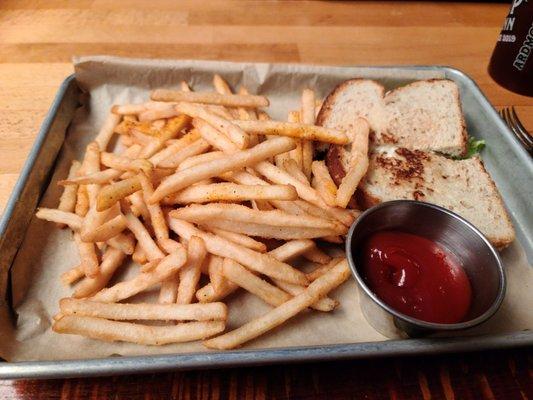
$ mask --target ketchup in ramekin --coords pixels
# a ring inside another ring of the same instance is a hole
[[[363,278],[367,285],[377,296],[394,309],[404,314],[427,322],[451,324],[463,321],[467,315],[471,304],[472,292],[468,277],[454,256],[429,239],[412,234],[396,231],[380,231],[370,236],[363,245],[361,256]]]

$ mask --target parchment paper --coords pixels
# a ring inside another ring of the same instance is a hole
[[[274,118],[285,119],[288,111],[297,108],[301,91],[304,87],[313,87],[322,98],[340,81],[358,76],[379,79],[388,89],[415,79],[443,77],[434,71],[407,72],[403,70],[380,69],[360,70],[341,68],[220,62],[143,60],[99,56],[74,59],[77,81],[87,93],[82,99],[84,106],[78,111],[69,131],[52,180],[41,202],[42,207],[57,207],[60,192],[56,184],[57,180],[65,177],[72,158],[81,159],[85,146],[96,134],[112,104],[139,102],[149,99],[149,90],[159,87],[178,88],[180,80],[186,80],[196,90],[211,90],[212,73],[220,73],[234,88],[242,84],[252,92],[269,96],[272,106],[268,111]],[[51,331],[52,318],[58,311],[58,299],[70,296],[72,289],[64,287],[59,280],[60,274],[78,264],[78,255],[68,230],[57,230],[53,224],[33,218],[13,266],[12,279],[13,306],[16,317],[14,324],[9,310],[0,309],[0,356],[9,361],[38,360],[58,360],[103,357],[115,355],[138,355],[208,351],[199,342],[158,347],[121,343],[108,343],[89,339],[74,335],[60,335]],[[361,314],[355,281],[351,279],[330,295],[340,301],[340,307],[331,313],[306,312],[279,328],[247,344],[246,348],[265,348],[378,341],[387,339],[372,328]],[[516,242],[502,253],[508,279],[508,290],[503,306],[491,321],[465,334],[494,334],[533,328],[533,315],[531,311],[533,271],[529,266],[521,245]],[[232,329],[268,311],[271,307],[243,291],[229,299],[230,314],[228,328]],[[120,275],[137,273],[134,267],[124,266]],[[149,294],[135,300],[146,300]]]

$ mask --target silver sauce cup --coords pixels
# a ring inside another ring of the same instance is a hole
[[[428,203],[406,200],[398,200],[382,203],[364,212],[350,228],[346,242],[346,253],[351,270],[360,288],[360,303],[362,311],[369,323],[378,331],[388,337],[406,336],[411,337],[418,337],[441,332],[463,330],[476,326],[489,319],[499,309],[505,294],[506,281],[502,263],[497,251],[477,228],[458,215],[444,208]],[[401,313],[384,302],[367,286],[361,273],[360,251],[365,240],[372,234],[384,230],[394,230],[421,236],[433,241],[446,251],[454,255],[468,276],[472,290],[472,300],[469,312],[463,322],[448,324],[426,322]]]

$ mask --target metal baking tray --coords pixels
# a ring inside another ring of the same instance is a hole
[[[466,337],[393,340],[379,342],[266,349],[243,350],[186,354],[142,356],[60,361],[0,362],[0,379],[47,378],[94,376],[148,372],[176,369],[196,369],[313,361],[363,358],[367,357],[432,354],[506,348],[533,345],[533,331],[528,330],[500,335],[470,336]],[[487,169],[495,180],[509,210],[517,233],[517,240],[521,242],[530,263],[533,259],[533,220],[530,213],[531,200],[533,196],[533,161],[516,139],[472,79],[460,71],[449,67],[433,66],[392,66],[379,68],[385,72],[390,69],[409,71],[438,71],[456,82],[460,89],[463,108],[469,132],[473,136],[486,139],[491,143],[482,154]],[[68,126],[78,105],[79,89],[73,74],[64,81],[45,119],[0,221],[0,295],[0,302],[10,300],[9,269],[23,238],[33,213],[49,181]],[[369,67],[357,67],[361,72]]]

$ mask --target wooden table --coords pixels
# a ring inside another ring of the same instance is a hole
[[[43,118],[61,81],[72,72],[70,60],[73,55],[108,54],[137,57],[214,59],[223,60],[314,63],[344,65],[434,64],[455,66],[473,77],[495,106],[515,105],[527,128],[533,130],[533,100],[510,92],[496,85],[486,72],[489,58],[508,8],[506,4],[397,2],[359,2],[183,1],[163,0],[116,2],[104,0],[33,0],[5,0],[0,3],[0,159],[0,210],[3,209]],[[214,398],[326,398],[331,397],[381,399],[432,398],[436,399],[521,398],[533,396],[531,352],[512,351],[502,353],[352,362],[153,375],[107,379],[70,380],[47,382],[4,382],[0,384],[0,398],[40,398],[125,397],[168,398],[171,394],[175,397],[207,399]]]

